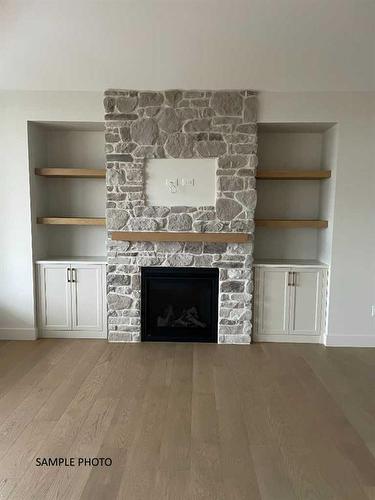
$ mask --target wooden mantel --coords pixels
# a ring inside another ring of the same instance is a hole
[[[247,243],[250,239],[250,235],[246,233],[214,233],[180,232],[138,232],[114,231],[111,236],[112,240],[121,241],[175,241],[206,242],[229,243]]]

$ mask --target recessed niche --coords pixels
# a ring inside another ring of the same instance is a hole
[[[151,159],[146,161],[146,197],[148,205],[157,206],[214,206],[216,199],[216,173],[217,163],[216,159]]]

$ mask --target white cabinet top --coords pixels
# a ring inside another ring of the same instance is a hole
[[[329,268],[328,264],[322,262],[317,260],[312,260],[290,259],[258,259],[254,261],[254,267],[308,267],[325,268]]]
[[[36,259],[36,263],[40,264],[55,263],[65,263],[69,264],[76,263],[83,263],[102,264],[106,264],[107,260],[106,256],[81,256],[79,257],[51,257],[43,259]]]

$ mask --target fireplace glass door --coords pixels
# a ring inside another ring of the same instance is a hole
[[[202,268],[180,268],[146,267],[141,269],[141,321],[142,341],[168,341],[217,342],[218,302],[218,269]]]

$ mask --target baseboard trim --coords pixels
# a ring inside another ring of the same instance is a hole
[[[39,330],[39,338],[54,338],[83,339],[98,339],[107,340],[107,335],[106,331],[90,331],[76,330],[72,331],[62,330]]]
[[[375,347],[375,334],[369,335],[336,335],[332,334],[326,336],[324,340],[324,345],[328,347]]]
[[[304,335],[296,335],[268,334],[263,335],[254,335],[253,338],[254,343],[259,342],[267,342],[290,343],[307,343],[314,344],[321,343],[321,339],[320,336]]]
[[[34,328],[0,328],[0,340],[36,340],[38,336],[37,335],[37,330]]]

